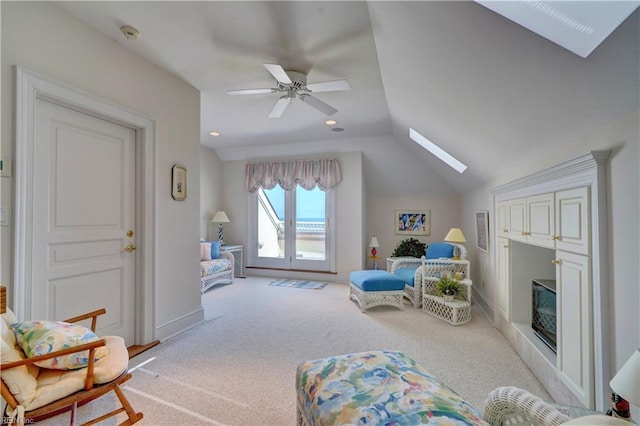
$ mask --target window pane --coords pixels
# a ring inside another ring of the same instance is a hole
[[[296,189],[296,259],[315,260],[326,260],[325,207],[325,193],[316,187],[310,191],[297,186]]]
[[[258,257],[279,258],[284,258],[285,240],[285,228],[284,224],[285,204],[284,190],[278,185],[270,190],[259,189],[258,198]]]

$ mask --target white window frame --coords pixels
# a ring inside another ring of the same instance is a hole
[[[258,257],[258,192],[248,193],[248,235],[246,252],[247,256],[246,262],[249,267],[276,269],[291,271],[336,272],[335,247],[336,236],[335,217],[335,187],[325,192],[325,237],[326,257],[325,261],[297,259],[292,255],[281,259]],[[295,244],[295,228],[289,220],[293,218],[286,217],[288,223],[286,233],[288,250],[293,254],[295,250],[292,244]],[[285,194],[286,213],[295,212],[295,196]],[[294,233],[290,233],[293,227]]]

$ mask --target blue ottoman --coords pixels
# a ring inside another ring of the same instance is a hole
[[[403,292],[405,287],[405,283],[403,279],[391,273],[381,270],[367,270],[363,271],[355,271],[350,274],[350,290],[349,295],[351,299],[359,304],[361,312],[365,312],[369,308],[374,306],[385,305],[394,306],[402,310],[403,306]]]

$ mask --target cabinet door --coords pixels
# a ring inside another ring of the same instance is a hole
[[[497,261],[498,259],[498,306],[500,314],[508,321],[510,321],[510,264],[509,239],[500,237],[501,238],[497,238],[498,248]]]
[[[509,200],[509,213],[508,217],[509,225],[509,237],[515,240],[522,241],[526,240],[527,223],[526,218],[526,198],[519,198],[521,199]]]
[[[554,194],[550,193],[527,198],[527,219],[528,223],[527,230],[527,241],[533,244],[545,247],[555,248],[554,233],[555,226],[554,209]]]
[[[509,201],[504,201],[497,204],[497,236],[508,237],[509,229]]]
[[[561,251],[556,251],[556,276],[558,293],[557,308],[557,329],[558,345],[557,368],[561,379],[587,408],[593,408],[594,404],[593,383],[592,331],[591,316],[592,309],[590,263],[589,257]]]
[[[555,196],[556,212],[555,224],[556,242],[556,248],[560,250],[573,252],[587,255],[590,251],[589,211],[590,207],[589,194],[589,187],[584,187],[570,190],[556,192]]]

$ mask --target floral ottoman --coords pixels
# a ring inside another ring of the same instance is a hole
[[[413,425],[424,424],[443,425],[488,425],[481,419],[481,413],[466,402],[450,388],[439,381],[413,360],[401,352],[393,351],[369,351],[307,361],[298,364],[296,376],[297,404],[297,425]]]

